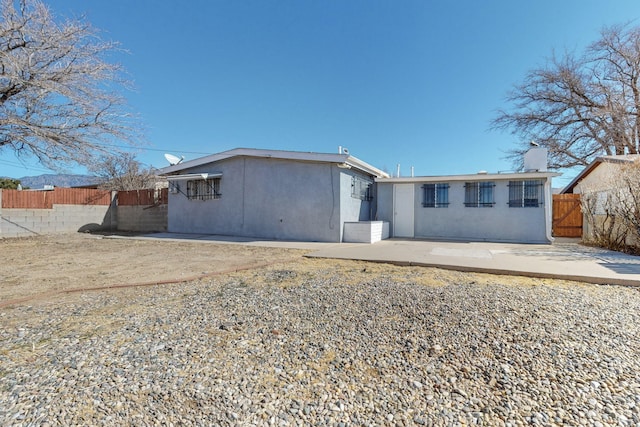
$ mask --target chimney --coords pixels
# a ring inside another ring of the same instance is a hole
[[[524,172],[547,172],[547,149],[543,147],[534,146],[527,151],[524,155]]]

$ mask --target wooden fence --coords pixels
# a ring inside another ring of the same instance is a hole
[[[37,191],[21,190],[2,190],[2,208],[10,209],[14,208],[33,209],[52,209],[54,204],[69,205],[111,205],[111,191],[106,190],[88,189],[56,188],[52,190]]]
[[[68,188],[56,188],[52,190],[35,191],[23,190],[2,190],[2,208],[10,209],[14,208],[31,209],[52,209],[54,204],[69,205],[109,205],[111,201],[111,191],[105,190]],[[119,191],[117,197],[119,205],[130,206],[166,205],[168,201],[168,189]]]
[[[555,194],[553,197],[553,235],[556,237],[581,237],[583,226],[583,215],[581,209],[580,194]]]
[[[118,200],[118,205],[124,206],[157,205],[164,205],[168,203],[168,188],[158,189],[158,190],[151,189],[124,191],[119,191],[117,196]]]

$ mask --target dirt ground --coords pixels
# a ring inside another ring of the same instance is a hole
[[[63,293],[74,290],[127,285],[185,281],[208,275],[212,275],[235,270],[300,259],[304,251],[234,245],[224,245],[196,242],[159,241],[112,238],[96,235],[75,233],[69,234],[10,239],[0,239],[0,305],[5,304],[9,301]]]
[[[77,233],[70,234],[11,239],[0,239],[0,307],[18,304],[30,304],[36,301],[55,301],[66,295],[84,293],[107,288],[146,286],[161,284],[183,283],[205,277],[226,274],[243,274],[250,278],[252,270],[261,269],[325,272],[329,274],[340,274],[355,281],[366,281],[374,275],[392,275],[394,279],[435,285],[456,282],[496,282],[518,284],[540,284],[549,280],[467,273],[420,267],[403,267],[354,261],[314,259],[305,258],[304,254],[309,251],[204,242],[184,242],[161,240],[138,240]]]

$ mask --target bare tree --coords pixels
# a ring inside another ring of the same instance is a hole
[[[529,72],[523,82],[515,87],[506,98],[513,108],[509,111],[501,110],[493,122],[493,128],[508,130],[523,141],[522,145],[509,153],[512,160],[517,161],[527,149],[528,141],[533,140],[549,149],[549,167],[556,169],[587,165],[599,155],[628,154],[638,153],[640,138],[640,27],[617,26],[603,29],[600,39],[589,46],[581,57],[567,52],[561,57],[553,56],[545,67],[535,69]]]
[[[118,91],[128,87],[120,65],[107,62],[106,57],[117,50],[117,43],[101,40],[89,24],[79,20],[56,21],[47,7],[38,0],[20,0],[18,9],[12,0],[1,0],[0,43],[0,149],[11,149],[19,156],[35,156],[43,165],[56,169],[76,163],[87,165],[97,156],[106,153],[113,141],[135,143],[137,139],[133,117],[127,110],[125,101]]]
[[[142,164],[135,159],[135,155],[131,153],[123,153],[119,155],[105,155],[88,169],[101,179],[102,183],[100,187],[104,189],[122,191],[142,189],[154,189],[157,181],[154,168],[144,168]]]

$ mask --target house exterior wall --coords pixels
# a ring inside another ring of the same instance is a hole
[[[338,168],[340,171],[340,217],[342,222],[368,221],[372,219],[372,210],[375,206],[374,200],[363,200],[357,197],[352,194],[352,187],[353,177],[357,177],[363,180],[372,182],[372,187],[375,185],[373,179],[369,177],[350,170],[346,170]]]
[[[422,181],[413,183],[415,206],[399,207],[397,209],[414,209],[414,237],[419,238],[481,241],[520,242],[535,243],[548,243],[547,234],[547,210],[546,205],[551,203],[551,195],[544,192],[544,204],[537,207],[517,208],[509,206],[509,180],[494,180],[494,207],[468,207],[464,206],[465,182],[461,181],[449,182],[449,206],[440,208],[423,207]],[[393,223],[394,219],[393,190],[394,182],[378,182],[378,219],[391,222],[390,230],[394,230]]]
[[[597,231],[609,230],[606,234],[613,236],[624,236],[624,243],[629,246],[639,246],[635,233],[624,226],[619,219],[612,226],[611,219],[607,214],[608,196],[621,190],[617,185],[616,180],[620,172],[621,164],[612,162],[600,162],[593,170],[576,184],[573,191],[576,194],[581,194],[581,198],[583,202],[595,194],[596,201],[592,206],[592,212],[583,212],[583,222],[582,239],[587,242],[593,241],[597,235]],[[589,202],[584,204],[591,205]]]
[[[394,215],[393,214],[394,210],[393,201],[393,190],[394,184],[378,182],[376,185],[376,201],[377,205],[376,214],[373,219],[376,220],[388,221],[390,225],[390,235],[392,235]]]
[[[341,205],[348,195],[350,199],[351,179],[346,177],[351,172],[330,163],[301,162],[286,160],[239,156],[186,170],[180,173],[221,173],[221,198],[212,200],[188,200],[186,196],[186,181],[178,181],[182,192],[169,194],[168,232],[217,234],[287,240],[297,240],[341,242],[343,221],[352,221],[357,211],[359,216],[362,209],[357,202],[341,211]],[[348,188],[342,188],[348,180]]]
[[[615,175],[620,168],[619,164],[606,162],[602,162],[578,183],[572,193],[579,194],[596,191],[601,191],[610,189]]]

